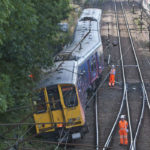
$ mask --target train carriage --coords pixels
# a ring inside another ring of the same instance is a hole
[[[34,117],[35,123],[44,123],[42,124],[36,124],[36,131],[38,134],[51,132],[55,131],[56,132],[63,128],[65,130],[69,129],[71,128],[70,132],[73,139],[80,138],[83,130],[86,128],[85,107],[88,100],[88,92],[93,88],[95,88],[97,81],[99,81],[104,66],[103,63],[103,49],[101,40],[100,31],[101,9],[85,9],[82,14],[78,21],[75,32],[73,41],[70,45],[57,55],[57,60],[54,64],[54,66],[44,79],[39,83],[38,89],[41,89],[39,93],[39,99],[34,99],[33,103],[36,109],[36,113],[34,113]]]

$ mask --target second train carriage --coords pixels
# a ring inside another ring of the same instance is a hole
[[[59,131],[62,127],[66,130],[71,128],[70,131],[73,139],[81,137],[81,133],[82,129],[84,129],[86,121],[85,116],[85,105],[87,102],[87,96],[89,89],[94,86],[97,81],[100,77],[104,66],[103,63],[103,50],[100,33],[100,27],[101,13],[102,13],[100,9],[84,9],[82,14],[77,24],[74,36],[74,40],[70,46],[62,51],[58,56],[59,60],[55,63],[51,73],[48,74],[39,84],[38,89],[41,89],[39,93],[39,99],[33,100],[33,103],[36,108],[36,113],[34,113],[34,117],[35,123],[44,123],[42,124],[36,124],[36,131],[38,134],[56,131]],[[51,124],[43,124],[49,122]]]

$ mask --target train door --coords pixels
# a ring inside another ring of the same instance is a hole
[[[61,99],[65,121],[65,122],[69,124],[66,124],[66,128],[68,128],[76,126],[83,125],[84,123],[84,115],[82,107],[78,99],[78,93],[76,88],[72,85],[60,85],[58,86]]]
[[[91,83],[91,69],[90,64],[90,60],[88,60],[88,69],[89,79],[89,83]]]
[[[99,67],[98,56],[97,51],[95,55],[96,59],[96,76],[100,75],[99,74]]]
[[[53,118],[53,122],[56,123],[57,127],[62,127],[63,125],[64,120],[64,116],[61,103],[58,89],[57,85],[53,86],[47,87],[47,91],[48,97],[50,108],[49,107],[50,113],[51,114],[52,114],[51,118]]]
[[[102,47],[101,45],[98,49],[97,54],[97,55],[98,60],[97,58],[98,62],[99,76],[101,74],[104,68],[104,60]]]
[[[93,55],[90,60],[91,72],[91,82],[92,84],[95,80],[97,76],[97,72],[96,59],[96,55]]]
[[[48,99],[47,94],[46,88],[45,88],[41,89],[42,90],[36,92],[35,97],[33,99],[33,104],[35,112],[33,116],[34,116],[34,119],[35,123],[42,123],[40,124],[36,124],[36,131],[38,134],[44,132],[48,132],[53,131],[55,130],[54,126],[54,122],[53,118],[52,113],[50,110],[50,107]]]
[[[80,100],[83,106],[85,106],[86,101],[87,97],[87,92],[86,91],[88,87],[88,83],[87,80],[88,82],[87,71],[88,73],[87,68],[89,68],[85,66],[88,64],[84,63],[86,64],[81,64],[83,65],[79,67],[78,82],[78,91]]]

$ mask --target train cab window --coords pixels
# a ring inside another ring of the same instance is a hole
[[[41,113],[46,112],[47,109],[45,101],[44,90],[42,90],[37,93],[35,95],[33,99],[33,105],[35,109],[36,114],[37,113]]]
[[[56,110],[61,109],[61,104],[58,90],[57,86],[50,86],[52,87],[47,87],[48,98],[49,100],[51,110]]]
[[[64,102],[67,107],[74,107],[78,105],[77,97],[75,87],[71,86],[62,86],[62,90]]]

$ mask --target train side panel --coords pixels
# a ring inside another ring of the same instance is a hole
[[[78,73],[79,71],[78,77],[78,81],[77,85],[80,99],[83,107],[85,107],[85,105],[87,102],[89,91],[92,90],[93,83],[94,85],[96,81],[100,79],[102,71],[104,68],[103,51],[102,44],[101,46],[97,48],[93,54],[81,64],[80,63],[79,68]]]
[[[98,57],[97,61],[98,60],[97,64],[98,62],[98,68],[100,78],[102,73],[102,72],[104,68],[104,59],[103,50],[103,46],[101,45],[97,50],[97,59]]]

